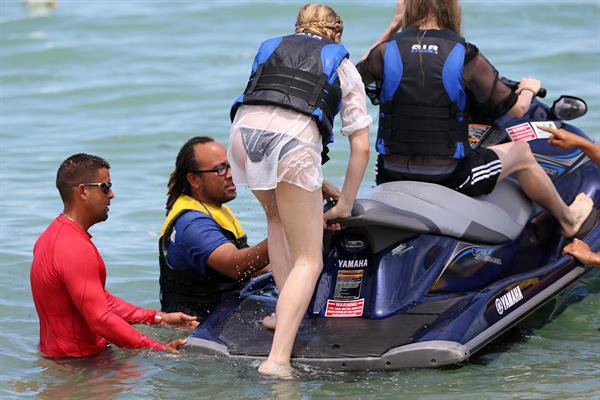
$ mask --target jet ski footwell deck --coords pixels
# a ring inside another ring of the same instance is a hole
[[[301,324],[293,350],[294,361],[317,366],[344,369],[393,369],[411,367],[420,367],[424,357],[432,363],[441,365],[457,363],[467,358],[469,353],[465,346],[449,341],[432,341],[425,343],[410,344],[417,332],[436,320],[443,308],[447,309],[462,299],[456,298],[420,307],[412,313],[400,314],[382,320],[369,320],[357,318],[305,318]],[[188,340],[187,350],[236,358],[262,358],[268,355],[273,335],[271,331],[262,326],[260,320],[274,310],[258,306],[256,302],[243,300],[236,310],[223,324],[218,339],[222,344],[193,335]]]
[[[422,304],[412,309],[409,313],[396,315],[382,320],[371,320],[356,318],[322,318],[306,317],[301,324],[293,350],[293,361],[319,367],[346,370],[387,369],[391,370],[409,368],[438,367],[465,362],[471,355],[505,331],[555,297],[570,298],[569,293],[578,291],[574,282],[587,271],[581,267],[575,267],[560,279],[512,311],[510,315],[498,321],[464,344],[448,340],[431,340],[412,343],[421,332],[430,328],[442,314],[454,308],[465,309],[461,305],[473,298],[474,294]],[[207,339],[207,330],[197,330],[189,339],[185,350],[210,355],[216,355],[239,359],[255,359],[267,357],[274,334],[260,323],[261,319],[274,310],[274,301],[271,307],[261,307],[250,298],[242,301],[236,310],[225,320],[220,321],[221,327],[211,326],[212,332],[220,331],[219,337]],[[553,315],[556,309],[565,305],[558,302],[543,314]]]

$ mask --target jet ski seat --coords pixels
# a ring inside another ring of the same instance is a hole
[[[473,198],[439,185],[429,183],[410,181],[390,182],[380,185],[356,200],[350,218],[340,221],[344,227],[363,227],[377,231],[376,237],[386,236],[390,231],[401,232],[407,237],[422,233],[448,236],[478,243],[501,244],[516,240],[527,222],[532,210],[532,203],[524,194],[516,183],[509,180],[499,182],[491,194]]]

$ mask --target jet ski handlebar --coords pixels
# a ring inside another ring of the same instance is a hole
[[[511,88],[516,90],[519,86],[519,82],[511,80],[505,77],[501,77],[501,81]],[[535,96],[542,98],[545,98],[547,94],[547,90],[545,88],[541,88]]]

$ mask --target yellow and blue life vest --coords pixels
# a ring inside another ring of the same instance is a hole
[[[175,202],[169,212],[162,227],[159,241],[160,289],[160,297],[162,305],[179,303],[192,304],[198,309],[198,313],[207,314],[224,295],[241,288],[245,281],[241,280],[237,281],[215,271],[203,274],[196,270],[184,270],[174,268],[168,264],[167,257],[168,243],[176,222],[184,214],[190,211],[197,211],[209,215],[219,226],[226,237],[239,249],[248,247],[246,235],[243,228],[238,220],[228,207],[224,205],[219,208],[200,202],[188,195],[182,195]]]

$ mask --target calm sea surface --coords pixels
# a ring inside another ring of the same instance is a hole
[[[108,158],[116,195],[109,220],[90,230],[108,268],[108,290],[129,301],[148,308],[158,308],[157,238],[163,218],[167,178],[179,147],[192,135],[210,135],[225,143],[229,126],[229,106],[244,88],[255,50],[264,38],[291,32],[301,2],[216,1],[60,0],[57,8],[46,17],[31,17],[18,0],[0,0],[0,244],[0,398],[88,399],[95,398],[154,398],[289,399],[336,398],[393,399],[398,398],[445,399],[517,398],[524,399],[600,398],[600,295],[594,295],[573,306],[552,323],[523,340],[492,351],[462,367],[439,370],[343,373],[306,369],[295,382],[279,382],[259,377],[255,365],[195,356],[115,349],[112,354],[91,360],[58,363],[42,358],[37,351],[38,323],[30,292],[29,274],[33,243],[62,207],[53,183],[59,162],[75,152],[88,152]],[[591,110],[575,124],[600,140],[600,36],[598,32],[599,1],[479,1],[464,2],[464,35],[481,49],[503,74],[516,80],[528,74],[541,79],[551,101],[563,93],[585,97]],[[395,4],[389,1],[331,1],[345,22],[344,42],[355,62],[389,23]],[[249,192],[242,188],[233,206],[254,244],[267,233],[261,210]],[[343,181],[348,145],[339,137],[333,149],[333,161],[326,166],[326,176],[339,185]],[[142,331],[164,342],[185,335],[174,330],[140,327]],[[374,174],[370,167],[362,188],[373,186]]]

